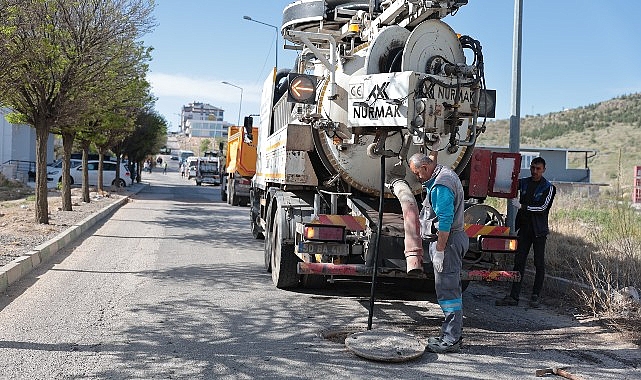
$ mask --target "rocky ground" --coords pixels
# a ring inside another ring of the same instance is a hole
[[[33,190],[29,187],[12,184],[8,186],[0,186],[0,266],[5,265],[40,244],[51,239],[66,229],[114,202],[128,195],[131,191],[130,187],[113,191],[107,191],[101,194],[92,189],[89,203],[82,202],[81,189],[77,188],[72,189],[72,211],[61,211],[61,193],[57,190],[50,190],[48,194],[49,216],[49,224],[40,224],[35,222],[35,197]]]

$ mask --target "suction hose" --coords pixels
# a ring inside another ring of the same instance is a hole
[[[416,200],[408,183],[403,179],[398,179],[391,184],[392,193],[400,200],[404,222],[404,231],[405,235],[404,240],[405,247],[404,252],[406,260],[407,269],[407,273],[423,273],[423,251],[422,240],[420,234],[419,209]]]

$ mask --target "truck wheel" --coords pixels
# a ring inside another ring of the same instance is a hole
[[[227,196],[226,189],[225,191],[226,186],[221,185],[220,191],[221,195],[221,201],[227,201]]]
[[[271,273],[272,270],[271,265],[271,254],[272,250],[271,245],[272,241],[270,233],[272,226],[273,222],[272,212],[273,203],[270,203],[267,211],[266,218],[266,226],[264,234],[265,235],[264,254],[264,260],[265,268],[268,273]]]
[[[271,261],[272,243],[272,239],[268,237],[268,238],[265,239],[264,252],[264,265],[267,272],[270,273],[272,272]]]
[[[271,256],[272,279],[275,286],[280,289],[284,289],[296,287],[299,282],[299,277],[297,270],[298,259],[294,253],[295,246],[291,244],[283,244],[281,237],[282,233],[280,225],[280,213],[278,213],[274,222],[272,232],[270,238],[272,239],[271,244],[272,258]]]
[[[197,186],[201,186],[202,182],[198,182],[197,180],[196,184]]]
[[[231,205],[234,206],[238,206],[239,204],[239,198],[235,191],[235,181],[232,181],[230,182],[231,186],[230,194],[231,198]]]
[[[250,208],[250,218],[251,232],[254,239],[264,239],[264,236],[259,225],[256,221],[256,220],[258,216],[253,213]]]

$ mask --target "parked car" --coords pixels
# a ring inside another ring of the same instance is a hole
[[[186,159],[185,165],[184,163],[185,171],[185,176],[189,179],[196,177],[197,165],[197,163],[198,157],[194,156],[191,156]]]
[[[48,170],[50,170],[50,168],[60,168],[61,170],[62,166],[63,160],[59,159],[48,165]],[[74,168],[78,166],[82,163],[82,159],[70,159],[70,168]]]
[[[120,171],[120,178],[116,179],[116,162],[108,161],[103,161],[103,186],[114,185],[119,181],[120,187],[125,187],[130,179],[131,175],[127,167],[128,166],[121,162]],[[99,161],[95,160],[90,160],[88,163],[88,184],[92,186],[97,186]],[[62,182],[62,168],[52,168],[48,170],[47,179],[49,187],[56,187],[58,183]],[[82,172],[83,168],[82,164],[80,164],[70,170],[71,184],[82,184]]]

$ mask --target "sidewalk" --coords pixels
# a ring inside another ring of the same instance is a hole
[[[115,201],[70,227],[55,237],[37,246],[29,252],[17,258],[0,268],[0,293],[4,292],[8,286],[19,280],[41,264],[46,262],[68,244],[72,242],[97,223],[109,216],[123,205],[126,204],[131,196],[136,194],[150,185],[147,183],[134,183],[128,187],[129,195]]]

